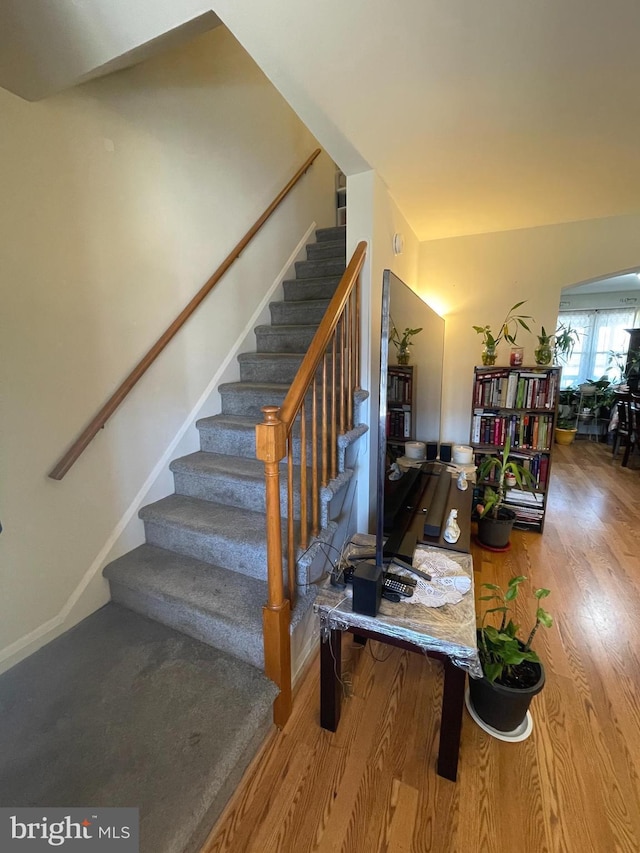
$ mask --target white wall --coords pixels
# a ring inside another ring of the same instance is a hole
[[[417,282],[419,245],[417,239],[378,175],[370,171],[347,177],[347,203],[348,207],[347,236],[348,256],[352,252],[359,241],[364,239],[368,244],[367,260],[363,273],[362,304],[363,351],[362,355],[363,387],[369,392],[368,421],[370,431],[365,440],[369,442],[368,470],[359,470],[358,493],[358,529],[363,532],[372,529],[375,509],[377,453],[377,425],[379,398],[378,390],[380,357],[381,302],[383,269],[389,268],[410,287]],[[394,255],[392,242],[395,232],[404,235],[404,252],[400,255]]]
[[[639,268],[640,262],[640,216],[624,216],[530,229],[427,242],[420,244],[419,269],[419,292],[429,303],[440,307],[445,320],[445,355],[443,393],[443,419],[442,440],[469,441],[471,393],[473,365],[480,363],[481,339],[472,329],[472,325],[490,325],[496,330],[508,310],[518,300],[528,300],[521,310],[535,318],[534,332],[543,324],[547,329],[555,327],[562,287]],[[537,338],[524,332],[517,337],[525,347],[525,362],[531,364]],[[497,363],[508,364],[509,345],[501,343]]]
[[[559,305],[559,309],[563,311],[597,309],[635,309],[638,314],[640,302],[640,288],[637,292],[631,291],[606,291],[594,293],[573,293],[566,291],[561,294]]]
[[[232,36],[222,26],[173,53],[33,105],[0,90],[0,170],[5,202],[0,208],[2,319],[0,366],[2,381],[0,500],[0,662],[10,663],[107,601],[107,590],[98,570],[108,558],[142,541],[142,527],[135,517],[137,506],[172,489],[166,466],[155,486],[156,469],[245,334],[247,324],[310,227],[334,224],[333,164],[324,153],[247,250],[62,481],[47,479],[47,472],[92,416],[228,253],[317,144],[296,116]],[[192,426],[173,455],[196,447],[196,431]],[[215,393],[204,413],[214,414],[218,399]]]

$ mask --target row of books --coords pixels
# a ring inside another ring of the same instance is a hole
[[[530,472],[535,482],[534,488],[543,490],[547,488],[549,472],[549,456],[543,453],[529,455],[513,453],[508,457]],[[512,502],[523,503],[533,507],[543,507],[544,501],[543,495],[528,490],[508,489],[506,495],[507,499]],[[476,454],[476,464],[480,463],[485,454]],[[490,484],[496,480],[494,471],[487,481]]]
[[[478,374],[474,388],[474,407],[547,409],[555,409],[559,376],[558,372],[536,373],[504,369],[489,373]]]
[[[515,523],[528,524],[541,524],[544,516],[544,510],[524,506],[507,502],[503,505],[512,510],[516,515]]]
[[[388,374],[387,391],[388,400],[403,403],[411,403],[412,399],[412,377],[407,374],[399,374],[391,372]]]
[[[490,412],[480,409],[475,409],[473,414],[471,444],[488,444],[503,447],[508,437],[512,448],[540,450],[548,450],[551,442],[553,427],[553,414],[521,414],[503,415],[496,411]]]
[[[393,438],[411,438],[411,411],[407,408],[399,408],[397,409],[389,409],[387,413],[387,428],[386,432],[388,437]]]

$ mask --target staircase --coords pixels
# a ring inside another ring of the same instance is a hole
[[[176,493],[143,508],[139,514],[145,526],[146,543],[108,565],[103,574],[109,581],[113,601],[213,647],[221,655],[232,660],[238,674],[246,672],[252,686],[246,708],[233,707],[234,718],[244,713],[252,729],[245,734],[246,741],[255,740],[255,726],[269,726],[274,687],[263,673],[262,607],[267,599],[264,465],[255,458],[255,427],[263,418],[261,406],[281,404],[345,269],[345,228],[329,228],[316,231],[317,242],[307,246],[307,260],[296,263],[296,279],[284,282],[284,301],[270,304],[272,324],[256,327],[256,352],[239,355],[240,381],[221,385],[222,413],[197,422],[202,450],[171,462]],[[339,477],[323,493],[323,529],[319,537],[329,540],[335,526],[328,522],[327,504],[352,474],[344,465],[345,445],[367,429],[359,426],[340,440]],[[316,588],[310,587],[308,574],[314,549],[297,563],[298,596],[292,612],[292,631],[312,604]],[[262,701],[265,709],[262,720],[256,720],[255,706]],[[280,504],[285,515],[285,495]]]

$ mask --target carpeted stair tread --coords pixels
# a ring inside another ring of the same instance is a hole
[[[240,363],[251,362],[259,362],[279,360],[283,362],[297,364],[299,365],[304,357],[305,352],[293,353],[267,353],[251,352],[240,354],[237,358]]]
[[[298,371],[304,357],[304,353],[279,353],[246,353],[239,356],[240,376],[240,381],[284,383],[291,385]]]
[[[196,420],[196,427],[200,434],[200,448],[205,451],[224,453],[228,452],[233,455],[247,457],[255,457],[256,451],[256,443],[255,430],[257,423],[263,422],[264,416],[247,416],[219,414]]]
[[[331,258],[340,258],[345,261],[346,253],[346,239],[340,240],[330,240],[309,244],[306,248],[308,260]]]
[[[288,390],[289,386],[284,383],[278,383],[244,382],[236,381],[234,382],[224,383],[219,386],[220,391],[244,389],[258,392],[262,392],[266,394],[273,393],[279,393],[284,390]]]
[[[283,352],[298,353],[307,351],[317,330],[317,324],[291,324],[282,326],[262,325],[257,326],[254,330],[256,337],[256,347],[258,352]]]
[[[266,519],[264,513],[175,494],[143,507],[138,514],[145,524],[146,541],[150,544],[186,555],[261,579],[266,579]],[[286,532],[286,522],[281,529]]]
[[[264,462],[255,459],[211,452],[198,451],[175,460],[170,465],[174,477],[176,493],[214,502],[228,504],[236,507],[251,509],[266,513]],[[281,512],[283,517],[287,517],[287,471],[286,462],[281,462]],[[300,508],[299,496],[297,491],[300,480],[300,465],[293,465],[293,473],[296,489],[293,502],[294,518],[299,518]],[[307,482],[312,482],[310,473]]]
[[[296,277],[300,279],[314,278],[326,276],[343,276],[346,266],[344,258],[330,258],[323,259],[300,261],[295,261]]]
[[[295,279],[283,281],[283,289],[285,301],[303,301],[321,299],[330,299],[335,292],[341,279],[341,275],[335,275],[333,276],[310,278],[305,280]]]
[[[245,458],[211,452],[197,451],[191,454],[173,460],[170,464],[170,470],[175,473],[180,472],[215,476],[227,473],[236,475],[241,478],[264,480],[264,464],[258,459]]]
[[[346,226],[332,226],[330,227],[316,229],[315,235],[318,242],[342,240],[346,241]]]
[[[140,510],[139,515],[144,522],[164,522],[168,524],[179,524],[190,530],[207,534],[214,531],[227,538],[248,540],[253,543],[263,541],[265,534],[265,518],[264,513],[241,509],[185,496],[173,494],[147,505]]]
[[[301,325],[320,324],[330,303],[330,299],[315,299],[303,301],[279,301],[270,303],[271,322],[273,326],[290,325]]]
[[[252,416],[221,414],[198,420],[196,425],[200,432],[200,446],[203,451],[217,453],[227,453],[245,458],[255,458],[256,451],[255,432],[256,425],[265,419],[261,412]],[[293,433],[293,459],[296,464],[300,463],[301,445],[299,437],[299,425],[295,423]],[[309,438],[307,445],[308,459],[310,459],[311,443]]]
[[[141,853],[196,853],[272,725],[272,704],[278,690],[257,668],[120,606],[110,603],[0,677],[0,706],[3,714],[0,730],[0,802],[7,807],[32,806],[52,807],[139,806],[141,826]]]
[[[263,417],[262,412],[262,407],[268,405],[281,406],[291,386],[287,384],[281,383],[231,382],[219,386],[219,390],[223,412],[227,414],[250,414],[259,418]]]
[[[267,599],[267,582],[186,556],[145,544],[124,555],[105,568],[103,574],[111,582],[115,600],[152,618],[157,618],[174,628],[261,668],[264,662],[262,634],[262,607]],[[138,595],[126,595],[130,591]]]

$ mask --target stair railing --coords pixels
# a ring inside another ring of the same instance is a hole
[[[290,615],[296,594],[296,557],[309,547],[310,538],[320,532],[320,492],[337,474],[338,436],[354,428],[354,391],[360,387],[360,273],[366,256],[366,243],[361,241],[357,246],[281,407],[263,406],[264,422],[256,426],[257,457],[264,463],[266,496],[268,599],[263,609],[263,625],[266,673],[281,689],[274,705],[274,720],[277,726],[283,726],[291,712],[292,701],[291,682]],[[286,510],[281,503],[281,463],[286,457]],[[286,582],[283,561],[283,541],[281,517],[286,515]],[[299,465],[294,465],[294,457],[298,457]]]
[[[65,453],[58,461],[48,475],[52,479],[61,480],[133,388],[138,381],[215,286],[281,203],[310,167],[321,152],[319,147],[306,160],[244,236],[236,245],[207,281],[111,396]]]

